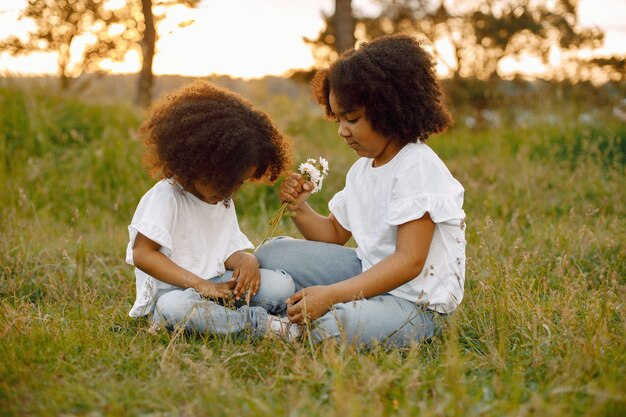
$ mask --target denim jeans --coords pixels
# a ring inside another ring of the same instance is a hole
[[[250,300],[250,305],[246,305],[244,300],[235,302],[235,309],[229,308],[203,297],[195,289],[178,289],[164,290],[157,294],[157,303],[153,318],[154,322],[170,328],[181,327],[188,331],[219,335],[244,335],[248,334],[253,337],[259,337],[266,333],[268,322],[268,314],[279,314],[284,313],[286,307],[285,300],[294,293],[294,285],[290,276],[282,270],[273,270],[261,269],[260,289]],[[227,271],[224,275],[212,278],[211,282],[217,283],[229,281],[232,277],[232,271]]]
[[[430,338],[437,333],[441,315],[415,303],[389,294],[384,294],[370,298],[336,304],[329,312],[314,322],[310,334],[316,342],[331,338],[336,338],[357,346],[378,343],[391,347],[401,347]],[[284,270],[291,275],[297,291],[313,285],[330,285],[362,273],[362,265],[354,249],[338,245],[283,237],[279,237],[267,242],[258,249],[255,254],[263,268]]]

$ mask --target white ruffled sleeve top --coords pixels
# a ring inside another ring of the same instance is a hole
[[[252,244],[239,228],[233,202],[227,208],[221,203],[210,205],[183,189],[179,184],[172,180],[161,180],[142,197],[129,227],[129,241],[126,253],[126,262],[133,265],[133,248],[137,234],[140,233],[160,245],[160,251],[179,266],[188,270],[204,279],[209,279],[225,273],[225,260],[236,251],[254,248]],[[130,317],[138,317],[152,313],[155,307],[157,291],[161,290],[177,288],[148,275],[139,269],[135,268],[137,294],[135,303],[129,313]]]
[[[462,208],[464,192],[462,185],[455,179],[442,161],[428,145],[419,142],[405,145],[395,157],[383,166],[373,167],[373,158],[359,158],[347,173],[345,188],[334,196],[329,203],[329,208],[342,226],[351,233],[358,246],[355,252],[362,262],[363,272],[395,252],[397,231],[399,225],[421,218],[427,212],[436,226],[424,268],[418,276],[388,293],[442,313],[452,313],[463,298],[465,274],[465,214]]]

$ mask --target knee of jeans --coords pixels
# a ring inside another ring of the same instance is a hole
[[[290,274],[282,270],[267,270],[263,269],[261,277],[262,283],[264,286],[265,297],[281,302],[281,303],[295,292],[295,285]]]
[[[261,268],[272,269],[277,269],[280,264],[281,254],[282,250],[281,247],[283,247],[286,239],[288,239],[284,237],[275,237],[263,243],[254,253],[258,260],[260,264]]]
[[[182,291],[174,290],[160,296],[156,303],[155,315],[159,315],[163,319],[167,321],[180,321],[187,312],[182,303],[174,301],[181,296]]]
[[[354,315],[352,309],[348,307],[343,303],[333,305],[333,308],[327,313],[315,321],[312,331],[312,336],[315,342],[319,343],[326,339],[334,338],[339,339],[350,339],[353,335],[353,328],[352,324]]]
[[[342,303],[334,305],[331,311],[339,325],[344,328],[348,326],[353,322],[358,319],[358,309],[356,306],[357,301],[352,301],[354,302]]]
[[[332,317],[331,322],[325,325],[331,328],[336,327],[337,336],[344,338],[347,342],[358,344],[365,331],[366,333],[368,326],[375,324],[369,322],[369,318],[363,315],[361,307],[362,300],[356,300],[351,302],[336,304],[329,313]]]

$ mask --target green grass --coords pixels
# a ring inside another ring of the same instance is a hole
[[[140,197],[153,183],[139,164],[141,148],[135,134],[142,115],[130,107],[86,103],[35,90],[27,92],[0,84],[0,410],[0,416],[188,415],[303,416],[621,416],[626,414],[626,269],[625,150],[626,128],[603,110],[591,126],[571,120],[559,126],[538,122],[519,127],[507,121],[502,127],[475,131],[460,126],[428,141],[466,188],[468,255],[465,301],[447,324],[445,334],[430,343],[393,351],[377,348],[361,352],[341,345],[286,344],[278,341],[248,341],[152,332],[148,322],[126,317],[134,297],[133,268],[123,263],[129,221]],[[323,120],[305,101],[265,97],[260,103],[296,142],[297,160],[321,155],[330,159],[331,173],[322,192],[310,201],[320,211],[327,212],[326,201],[343,186],[343,177],[355,157],[336,135],[336,126]],[[248,185],[235,197],[241,227],[256,244],[263,238],[266,220],[278,208],[275,187]],[[538,115],[553,110],[548,103],[530,110]],[[287,220],[280,226],[285,234],[298,235]]]

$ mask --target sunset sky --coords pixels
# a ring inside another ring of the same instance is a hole
[[[199,76],[214,74],[227,74],[237,77],[252,78],[267,75],[281,75],[293,68],[310,68],[314,62],[311,52],[302,40],[302,36],[315,37],[323,26],[322,12],[332,13],[335,0],[231,0],[227,1],[205,0],[195,9],[173,8],[160,28],[161,37],[154,63],[154,73],[159,74],[178,74]],[[579,7],[580,23],[584,26],[597,26],[605,31],[605,45],[601,53],[626,55],[626,0],[581,0]],[[54,74],[56,70],[56,55],[48,53],[35,54],[25,57],[13,57],[3,52],[0,56],[0,75]],[[30,26],[28,22],[17,19],[27,0],[1,0],[0,5],[0,38],[15,35],[25,36]],[[124,63],[110,64],[107,68],[115,72],[137,72],[140,66],[137,56],[129,55]],[[510,69],[524,70],[528,72],[539,72],[542,68],[537,64],[530,61],[521,63],[508,62]],[[353,0],[353,8],[368,12],[376,11],[373,0]],[[182,28],[178,27],[179,23],[191,19],[196,20],[192,25]]]

